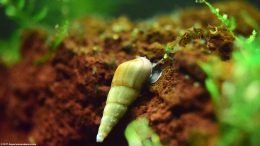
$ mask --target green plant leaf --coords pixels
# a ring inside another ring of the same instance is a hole
[[[221,103],[220,102],[219,99],[220,97],[219,90],[216,84],[213,79],[209,78],[208,79],[207,78],[205,82],[207,90],[209,91],[213,99],[213,102],[217,104]]]
[[[0,4],[4,5],[8,4],[9,0],[0,0]]]
[[[8,41],[4,40],[0,40],[0,61],[1,61],[5,64],[9,66],[14,64],[18,62],[20,58],[19,48],[19,44],[20,38],[18,34],[20,33],[16,32],[14,33],[13,34]]]
[[[51,49],[54,49],[58,47],[58,46],[63,40],[67,35],[68,37],[69,21],[67,20],[65,21],[60,25],[57,24],[55,27],[55,32],[53,36],[53,38],[51,38],[51,45],[50,43]]]
[[[48,12],[48,9],[49,8],[45,7],[41,9],[37,14],[32,17],[32,18],[35,22],[39,22],[40,21],[46,17]]]
[[[220,13],[219,9],[214,7],[208,2],[205,0],[195,0],[196,3],[203,3],[207,5],[212,13],[217,17],[228,30],[232,33],[234,32],[232,31],[236,28],[236,24],[237,25],[234,17],[233,17],[228,18],[230,17],[226,14],[222,14],[224,15],[220,14]]]
[[[128,142],[129,146],[162,146],[160,139],[156,133],[149,127],[149,123],[147,119],[145,118],[138,118],[129,124],[125,130],[125,135]]]
[[[26,0],[18,0],[17,5],[17,7],[20,11],[21,10],[24,8]]]
[[[16,12],[16,8],[12,5],[10,5],[6,7],[5,12],[8,17],[14,17],[17,13]]]

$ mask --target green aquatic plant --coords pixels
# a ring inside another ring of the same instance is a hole
[[[38,27],[42,27],[48,30],[52,33],[53,31],[53,26],[59,26],[56,24],[60,24],[59,31],[57,34],[57,29],[54,30],[55,40],[51,40],[51,50],[61,42],[65,35],[65,31],[60,31],[60,27],[62,29],[66,27],[66,23],[74,19],[88,15],[92,14],[96,15],[109,16],[113,15],[116,11],[119,5],[123,3],[130,2],[129,0],[124,1],[116,0],[114,1],[104,0],[49,0],[0,0],[0,7],[3,8],[7,18],[12,21],[7,23],[16,24],[12,31],[8,32],[10,34],[4,39],[0,40],[0,60],[6,64],[10,65],[15,63],[20,60],[19,50],[21,38],[20,38],[22,31],[29,27],[31,28],[36,26]],[[40,58],[41,62],[48,59],[47,55],[43,56],[45,57]],[[68,20],[64,24],[64,20]]]
[[[50,44],[50,49],[56,49],[61,42],[62,42],[64,38],[68,36],[69,22],[67,19],[66,21],[64,21],[60,26],[59,24],[55,25],[55,31],[51,38],[49,39],[51,39]]]
[[[164,49],[164,53],[162,59],[164,60],[169,59],[173,59],[171,58],[171,54],[172,54],[179,50],[179,47],[177,43],[175,43],[179,41],[172,41],[174,42],[170,42],[165,45]]]
[[[56,50],[61,43],[64,39],[64,38],[68,36],[69,32],[68,33],[69,29],[69,21],[67,20],[65,21],[60,25],[57,24],[55,27],[55,29],[53,33],[53,35],[51,35],[47,41],[48,51],[46,54],[36,59],[34,63],[39,65],[40,64],[44,63],[50,59],[54,54]]]
[[[19,38],[20,38],[18,33],[16,32],[17,33],[13,33],[11,37],[10,37],[8,41],[4,40],[0,40],[0,63],[2,62],[6,64],[8,66],[9,66],[15,63],[20,59],[19,46],[19,41],[20,43]]]
[[[3,7],[6,15],[7,16],[17,24],[17,28],[13,31],[9,38],[4,40],[0,40],[0,60],[6,64],[9,65],[16,63],[19,60],[20,56],[19,52],[20,42],[21,38],[20,38],[22,30],[28,27],[31,27],[35,25],[39,22],[46,16],[48,11],[47,7],[44,7],[40,9],[39,8],[35,9],[35,0],[28,1],[24,0],[0,0],[0,7]]]
[[[229,16],[226,14],[221,14],[219,9],[214,7],[208,2],[205,0],[195,0],[196,3],[203,3],[207,5],[212,13],[219,19],[217,20],[220,20],[223,25],[231,32],[233,32],[233,31],[236,27],[236,22],[234,17],[230,16]]]
[[[205,71],[208,76],[205,82],[206,87],[212,97],[213,102],[215,106],[216,113],[220,124],[220,134],[218,144],[220,146],[228,146],[232,145],[241,146],[247,145],[248,146],[258,146],[260,142],[260,95],[260,38],[255,29],[252,33],[252,35],[246,38],[242,36],[237,36],[233,34],[235,39],[235,50],[232,54],[231,60],[233,63],[231,75],[231,78],[222,82],[222,84],[219,84],[219,79],[215,75],[214,64],[220,63],[220,59],[215,61],[201,64],[202,69]],[[232,32],[235,28],[235,26],[232,19],[228,20],[226,15],[221,15],[218,10],[210,4],[204,0],[200,0],[198,1],[207,4],[214,15],[215,14],[219,20],[221,20],[222,24],[228,28]]]
[[[218,79],[214,75],[213,68],[214,64],[220,63],[220,61],[216,61],[212,63],[205,63],[201,65],[203,70],[207,73],[208,76],[205,83],[207,89],[211,95],[213,102],[215,106],[216,113],[220,124],[221,131],[219,141],[219,146],[227,146],[232,145],[241,146],[246,145],[251,146],[255,146],[259,145],[260,141],[257,137],[260,137],[260,124],[259,120],[260,110],[260,65],[260,36],[257,37],[255,31],[249,38],[245,38],[241,36],[236,37],[235,44],[237,49],[232,55],[233,68],[230,80],[225,80],[222,84],[218,84]]]
[[[167,59],[168,58],[168,54],[171,53],[172,49],[172,47],[171,47],[167,44],[164,49],[165,51],[163,58],[163,59]]]
[[[260,141],[258,137],[260,136],[260,97],[260,58],[260,39],[258,36],[256,39],[253,34],[252,37],[246,38],[242,37],[238,37],[235,42],[235,43],[240,50],[233,53],[234,69],[232,79],[223,83],[222,88],[221,95],[227,99],[227,106],[221,106],[225,109],[222,114],[221,119],[223,131],[222,138],[223,139],[219,141],[221,146],[232,145],[241,145],[255,146],[259,145]],[[252,38],[255,38],[253,41]]]
[[[6,15],[13,20],[21,27],[27,27],[39,22],[40,21],[47,15],[48,9],[47,7],[42,7],[41,9],[37,8],[36,9],[35,3],[38,1],[34,0],[29,1],[23,0],[0,0],[0,6],[2,6],[4,8],[5,12]]]
[[[138,118],[130,123],[125,130],[125,136],[128,142],[129,146],[162,146],[159,136],[149,127],[149,121],[145,118]]]

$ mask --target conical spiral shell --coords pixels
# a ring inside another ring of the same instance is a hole
[[[108,95],[105,108],[103,114],[96,139],[97,142],[102,142],[123,115],[124,115],[127,110],[128,106],[137,98],[142,87],[145,82],[149,77],[151,73],[152,69],[152,65],[150,61],[144,57],[138,57],[138,58],[123,63],[119,65],[115,72],[112,82],[111,88],[108,94]]]

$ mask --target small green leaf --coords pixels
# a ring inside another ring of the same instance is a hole
[[[17,13],[16,12],[16,8],[13,6],[12,5],[8,5],[5,10],[5,12],[8,17],[12,17],[16,15]]]
[[[58,47],[58,46],[63,40],[66,36],[68,36],[69,23],[70,22],[66,20],[66,22],[65,20],[61,26],[57,24],[55,27],[55,32],[52,38],[51,39],[51,45],[50,43],[51,47],[49,48],[54,49]]]
[[[18,0],[17,4],[17,8],[20,10],[22,10],[24,8],[25,4],[25,1],[27,0]]]
[[[165,52],[163,58],[163,59],[167,59],[169,55],[168,54],[172,52],[173,48],[171,45],[167,44],[164,48]]]
[[[195,3],[204,3],[206,1],[204,0],[195,0]]]
[[[126,128],[125,133],[126,138],[128,142],[128,146],[144,146],[142,145],[142,141],[141,139],[138,135],[133,128]]]
[[[252,33],[249,38],[248,37],[246,41],[248,44],[253,43],[254,40],[256,39],[257,33],[254,29],[252,32]]]
[[[36,22],[40,21],[45,18],[48,12],[48,8],[46,7],[42,8],[36,15],[34,15],[32,19]]]
[[[8,4],[9,0],[0,0],[0,4],[4,5]]]
[[[214,79],[208,78],[207,78],[205,82],[207,90],[208,90],[211,95],[213,99],[214,103],[219,104],[220,93],[219,92],[218,88],[216,84],[213,80]]]
[[[19,34],[18,32],[14,32],[11,37],[7,40],[0,40],[0,61],[1,61],[5,64],[9,66],[10,65],[12,65],[18,62],[20,58],[19,47],[20,40],[19,40],[20,38],[18,34]]]
[[[149,123],[147,119],[145,118],[139,118],[135,120],[128,125],[125,131],[125,135],[128,142],[129,146],[162,146],[159,136],[149,127]]]
[[[230,31],[236,30],[235,29],[237,26],[236,21],[234,17],[230,17],[229,19],[225,20],[225,24]]]

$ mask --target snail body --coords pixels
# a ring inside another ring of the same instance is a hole
[[[119,65],[115,72],[112,82],[111,88],[109,92],[101,121],[96,139],[97,142],[103,142],[103,141],[107,136],[115,125],[116,125],[120,118],[124,115],[127,110],[128,106],[137,98],[143,85],[148,78],[151,74],[152,70],[152,64],[149,60],[144,57],[138,57],[138,58],[125,62]]]

